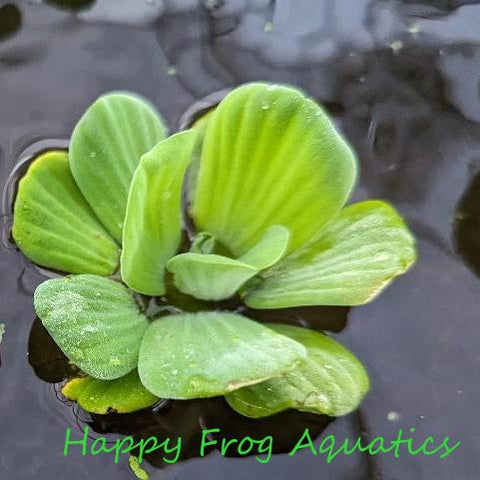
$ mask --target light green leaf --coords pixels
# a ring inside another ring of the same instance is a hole
[[[68,381],[62,389],[63,395],[69,399],[76,402],[85,410],[92,413],[103,414],[111,413],[113,411],[117,413],[129,413],[149,407],[156,403],[159,399],[144,388],[140,380],[136,369],[128,374],[120,378],[113,380],[101,380],[90,377],[74,378]]]
[[[216,244],[215,237],[207,232],[199,232],[195,237],[192,242],[191,249],[190,247],[190,252],[194,253],[205,254],[209,254],[214,253],[215,248]]]
[[[12,234],[17,245],[28,258],[38,265],[70,273],[91,273],[101,275],[111,275],[116,269],[118,264],[119,248],[100,223],[78,189],[69,170],[67,153],[63,151],[50,151],[39,156],[30,166],[26,174],[20,181],[14,208],[14,218]]]
[[[146,295],[163,295],[165,291],[164,275],[166,263],[176,252],[180,245],[182,222],[181,204],[182,188],[185,171],[190,160],[195,140],[195,133],[191,130],[176,134],[163,141],[143,156],[134,176],[129,195],[123,235],[123,248],[121,260],[122,279],[132,289]]]
[[[3,336],[5,332],[5,325],[2,323],[0,323],[0,344],[3,338]]]
[[[348,197],[354,183],[356,172],[356,162],[352,152],[321,108],[297,90],[283,86],[256,83],[239,87],[225,97],[209,118],[191,213],[198,229],[210,232],[238,258],[259,242],[262,235],[271,225],[282,225],[291,231],[290,253],[301,246],[338,212]]]
[[[251,266],[233,259],[219,255],[213,254],[207,254],[207,255],[189,252],[175,256],[167,263],[167,269],[174,274],[174,285],[182,292],[188,294],[198,299],[207,300],[220,300],[228,298],[234,295],[241,286],[248,280],[256,275],[258,270]]]
[[[129,189],[133,175],[142,155],[166,137],[166,129],[159,115],[147,101],[134,94],[118,92],[101,96],[91,105],[76,125],[72,135],[69,152],[70,166],[76,182],[84,196],[100,220],[111,234],[120,242],[122,238],[122,231]]]
[[[252,266],[259,270],[263,270],[268,268],[275,264],[286,254],[290,237],[290,233],[288,229],[282,226],[277,225],[269,228],[265,233],[258,243],[238,259],[239,261]]]
[[[149,323],[145,316],[140,313],[137,303],[128,290],[120,283],[101,277],[90,275],[79,275],[45,281],[35,290],[34,301],[36,313],[57,344],[71,361],[86,373],[95,378],[109,380],[121,377],[133,370],[137,365],[140,344]]]
[[[185,399],[216,396],[280,375],[293,368],[305,354],[304,346],[258,323],[236,314],[224,312],[201,312],[196,314],[184,314],[165,317],[154,321],[147,330],[140,349],[139,368],[140,379],[146,388],[162,398]]]
[[[268,416],[290,408],[308,412],[338,416],[344,415],[356,409],[369,389],[369,379],[364,367],[347,349],[326,335],[303,328],[285,325],[271,324],[268,326],[279,333],[287,336],[304,345],[307,350],[307,357],[292,370],[281,377],[271,379],[262,383],[237,390],[227,395],[226,399],[233,409],[245,416],[256,418]]]
[[[371,300],[397,276],[405,272],[412,264],[416,257],[414,238],[397,212],[389,205],[380,201],[367,201],[351,205],[346,208],[320,232],[318,236],[301,249],[285,259],[265,273],[265,279],[244,297],[246,304],[253,308],[268,309],[307,305],[357,305],[366,303]]]

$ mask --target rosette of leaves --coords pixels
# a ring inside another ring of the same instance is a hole
[[[64,388],[65,395],[93,413],[124,412],[145,408],[161,399],[186,399],[224,395],[235,410],[250,417],[263,417],[289,408],[338,416],[357,408],[369,387],[365,367],[345,348],[325,334],[298,327],[259,323],[236,312],[204,309],[193,313],[176,309],[174,314],[152,317],[137,302],[139,295],[167,299],[171,283],[178,291],[202,301],[220,301],[236,295],[250,308],[267,309],[312,305],[361,305],[371,300],[398,275],[406,271],[415,259],[414,239],[396,210],[382,201],[367,201],[345,206],[358,173],[354,155],[319,105],[291,87],[256,83],[236,88],[194,128],[167,137],[163,120],[146,100],[126,92],[102,95],[85,113],[73,131],[69,151],[50,151],[36,158],[19,184],[14,210],[13,236],[20,250],[35,263],[70,275],[43,282],[34,293],[35,310],[57,345],[86,376],[71,380]],[[196,230],[185,247],[184,210]]]

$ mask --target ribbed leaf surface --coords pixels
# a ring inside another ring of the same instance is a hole
[[[119,250],[117,245],[98,220],[76,185],[69,169],[67,152],[62,151],[50,151],[39,156],[30,166],[26,174],[20,181],[14,208],[13,237],[20,250],[31,260],[38,265],[70,273],[91,273],[101,275],[111,275],[116,269],[118,264]]]
[[[166,263],[176,252],[180,244],[182,223],[181,204],[182,187],[185,171],[190,160],[195,140],[195,133],[191,130],[174,135],[163,141],[143,156],[134,176],[129,195],[123,235],[123,248],[121,260],[122,279],[132,290],[152,296],[165,294],[164,276]]]
[[[307,329],[285,325],[271,324],[270,328],[281,334],[285,335],[304,345],[307,350],[307,357],[292,370],[281,377],[271,379],[265,382],[237,390],[226,397],[229,404],[238,412],[246,416],[255,418],[268,416],[290,408],[310,412],[338,416],[344,415],[356,409],[369,389],[369,379],[364,367],[347,349],[327,336]]]
[[[142,155],[165,138],[165,126],[159,115],[148,102],[134,94],[118,92],[101,96],[89,107],[77,124],[72,135],[69,153],[71,169],[76,182],[88,202],[108,231],[120,242],[122,238],[122,231],[129,189],[133,175]]]
[[[266,277],[254,290],[247,294],[245,300],[248,306],[255,308],[279,308],[306,305],[356,305],[365,303],[371,300],[397,276],[403,273],[409,268],[416,258],[414,239],[398,213],[388,204],[378,201],[366,201],[349,206],[324,228],[315,239],[265,273]]]
[[[191,213],[198,229],[210,232],[237,257],[243,254],[255,245],[271,225],[283,225],[291,231],[290,252],[303,244],[337,213],[348,197],[355,179],[356,163],[352,152],[335,130],[332,123],[320,107],[297,90],[282,86],[256,83],[239,87],[225,97],[209,118]]]
[[[184,314],[165,317],[154,321],[147,330],[140,349],[139,374],[142,382],[148,390],[162,398],[187,399],[221,395],[247,385],[253,384],[282,374],[291,369],[305,356],[305,350],[302,345],[258,323],[236,314],[221,312],[202,312],[195,314]]]
[[[98,379],[110,380],[124,376],[137,366],[139,346],[149,323],[145,316],[141,314],[135,300],[127,289],[120,283],[101,277],[90,275],[80,275],[49,280],[40,285],[35,292],[34,303],[36,312],[46,328],[57,344],[71,361],[86,373]]]

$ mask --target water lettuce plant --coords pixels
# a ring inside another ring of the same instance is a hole
[[[121,92],[101,96],[86,112],[73,130],[69,151],[49,151],[36,158],[19,184],[14,210],[13,237],[21,251],[36,264],[73,275],[47,280],[38,287],[33,298],[37,314],[60,348],[85,375],[68,381],[62,392],[91,413],[128,412],[148,407],[160,399],[187,399],[224,395],[233,409],[249,417],[264,417],[289,408],[337,416],[356,409],[370,386],[365,368],[349,351],[327,335],[304,328],[258,322],[244,316],[245,309],[225,310],[222,301],[236,295],[249,308],[266,309],[312,305],[359,305],[368,302],[415,261],[414,240],[398,213],[389,204],[375,200],[345,206],[356,179],[357,163],[353,153],[320,106],[293,87],[257,83],[240,86],[227,95],[214,110],[189,129],[167,137],[164,121],[151,105],[137,95]],[[172,290],[194,298],[200,307],[193,311],[169,304]],[[161,308],[145,308],[148,299]]]

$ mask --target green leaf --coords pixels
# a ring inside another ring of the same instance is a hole
[[[321,108],[297,90],[283,86],[256,83],[242,86],[227,95],[211,115],[208,122],[191,214],[198,229],[210,232],[238,258],[259,242],[262,235],[271,225],[282,225],[291,231],[290,251],[294,251],[302,245],[338,212],[348,197],[354,183],[356,172],[356,162],[352,152]]]
[[[165,317],[154,321],[147,330],[141,345],[139,361],[139,373],[141,381],[148,390],[162,398],[185,399],[216,396],[280,375],[293,368],[305,354],[305,348],[296,342],[258,323],[236,314],[224,312],[201,312],[196,314],[184,314]]]
[[[303,328],[285,325],[272,324],[268,326],[279,333],[289,337],[305,346],[307,350],[307,357],[292,370],[281,377],[271,379],[265,382],[240,389],[227,395],[226,399],[232,408],[242,415],[255,418],[268,416],[290,408],[308,412],[338,416],[344,415],[356,409],[369,389],[369,381],[367,373],[361,363],[344,347],[326,335]]]
[[[412,264],[416,257],[414,238],[397,212],[389,205],[380,201],[367,201],[351,205],[346,208],[311,241],[301,249],[285,259],[267,272],[263,281],[254,289],[247,294],[244,300],[249,307],[262,309],[312,305],[357,305],[366,303],[374,298],[397,276],[405,272]]]
[[[251,249],[239,258],[237,259],[246,264],[253,266],[259,270],[263,270],[268,268],[275,264],[286,254],[290,237],[290,233],[288,229],[282,226],[277,225],[269,228],[257,244]]]
[[[36,289],[34,297],[35,310],[46,328],[57,344],[69,359],[86,373],[95,378],[109,380],[121,377],[133,370],[137,365],[140,344],[149,323],[145,316],[141,314],[134,298],[122,284],[105,278],[91,275],[80,275],[45,281]]]
[[[137,370],[133,370],[132,372],[120,378],[113,380],[101,380],[90,377],[73,378],[66,383],[62,390],[63,395],[69,399],[76,402],[85,410],[92,413],[101,414],[111,413],[113,411],[117,413],[129,413],[149,407],[156,403],[160,399],[147,391],[140,381]]]
[[[0,323],[0,344],[3,338],[4,333],[5,335],[5,325],[2,323]]]
[[[166,137],[166,130],[164,124],[159,115],[147,101],[134,94],[118,92],[101,96],[89,107],[77,124],[72,135],[69,152],[70,166],[77,185],[100,220],[117,241],[121,242],[123,224],[130,184],[141,156]]]
[[[165,291],[164,275],[166,262],[176,253],[181,241],[182,215],[181,210],[182,188],[185,171],[190,160],[196,134],[191,130],[176,134],[163,141],[143,156],[134,176],[129,195],[123,235],[123,248],[121,260],[122,279],[132,289],[146,295],[163,295]]]
[[[195,237],[192,242],[191,249],[190,247],[190,252],[194,253],[205,254],[209,254],[214,253],[215,248],[216,244],[216,241],[214,236],[207,232],[199,232]]]
[[[41,155],[33,161],[24,177],[20,180],[14,208],[14,217],[12,235],[18,247],[28,258],[38,265],[71,273],[91,273],[101,275],[111,275],[116,269],[118,264],[119,248],[100,223],[78,189],[69,170],[67,153],[63,151],[51,151]]]
[[[202,300],[219,300],[226,299],[234,295],[241,286],[248,280],[256,275],[258,270],[251,266],[233,259],[219,255],[213,254],[207,254],[207,255],[189,252],[175,256],[167,263],[167,269],[174,274],[174,284],[180,291]]]

